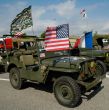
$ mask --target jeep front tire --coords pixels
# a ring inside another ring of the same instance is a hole
[[[10,82],[13,88],[18,89],[22,89],[23,81],[20,77],[20,72],[18,68],[15,67],[11,69],[9,75]]]
[[[80,100],[81,96],[81,92],[79,87],[77,83],[73,79],[69,77],[64,76],[59,78],[54,82],[54,84],[53,88],[54,94],[58,102],[62,105],[69,107],[73,107],[77,106]]]

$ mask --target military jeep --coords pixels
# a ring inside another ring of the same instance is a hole
[[[98,51],[96,50],[94,53],[94,54],[97,58],[98,59],[99,59],[105,63],[108,69],[109,67],[109,35],[107,34],[108,35],[103,35],[95,34],[93,39],[94,43],[92,44],[94,44],[94,48],[97,49],[98,49]],[[100,47],[100,48],[99,49],[99,47]]]
[[[62,105],[69,107],[73,107],[77,106],[81,98],[81,94],[95,88],[100,87],[102,80],[105,76],[101,75],[100,76],[100,71],[99,67],[93,58],[78,57],[67,55],[66,51],[46,52],[44,48],[44,43],[43,39],[37,38],[35,35],[34,37],[30,36],[22,36],[22,38],[13,39],[13,46],[14,46],[12,51],[8,51],[1,56],[3,57],[2,61],[5,65],[5,68],[8,73],[9,71],[9,77],[11,85],[16,89],[21,89],[26,81],[30,80],[31,81],[46,84],[53,84],[53,89],[54,95],[59,103]]]

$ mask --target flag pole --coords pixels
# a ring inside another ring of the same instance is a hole
[[[68,54],[70,67],[71,68],[70,55],[71,57],[70,52],[70,39],[69,42],[69,47]],[[68,39],[69,37],[69,24],[68,26]]]
[[[34,33],[33,24],[32,26],[32,32],[34,36],[35,34]]]

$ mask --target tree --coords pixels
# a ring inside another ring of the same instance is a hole
[[[40,36],[41,38],[45,38],[45,32],[46,31],[42,32]]]

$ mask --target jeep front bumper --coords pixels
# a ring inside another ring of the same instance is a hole
[[[77,83],[83,86],[84,87],[85,87],[86,92],[91,89],[95,87],[100,83],[102,82],[102,80],[107,76],[105,74],[101,76],[94,79],[94,80],[90,82],[89,80],[89,82],[77,81]]]

